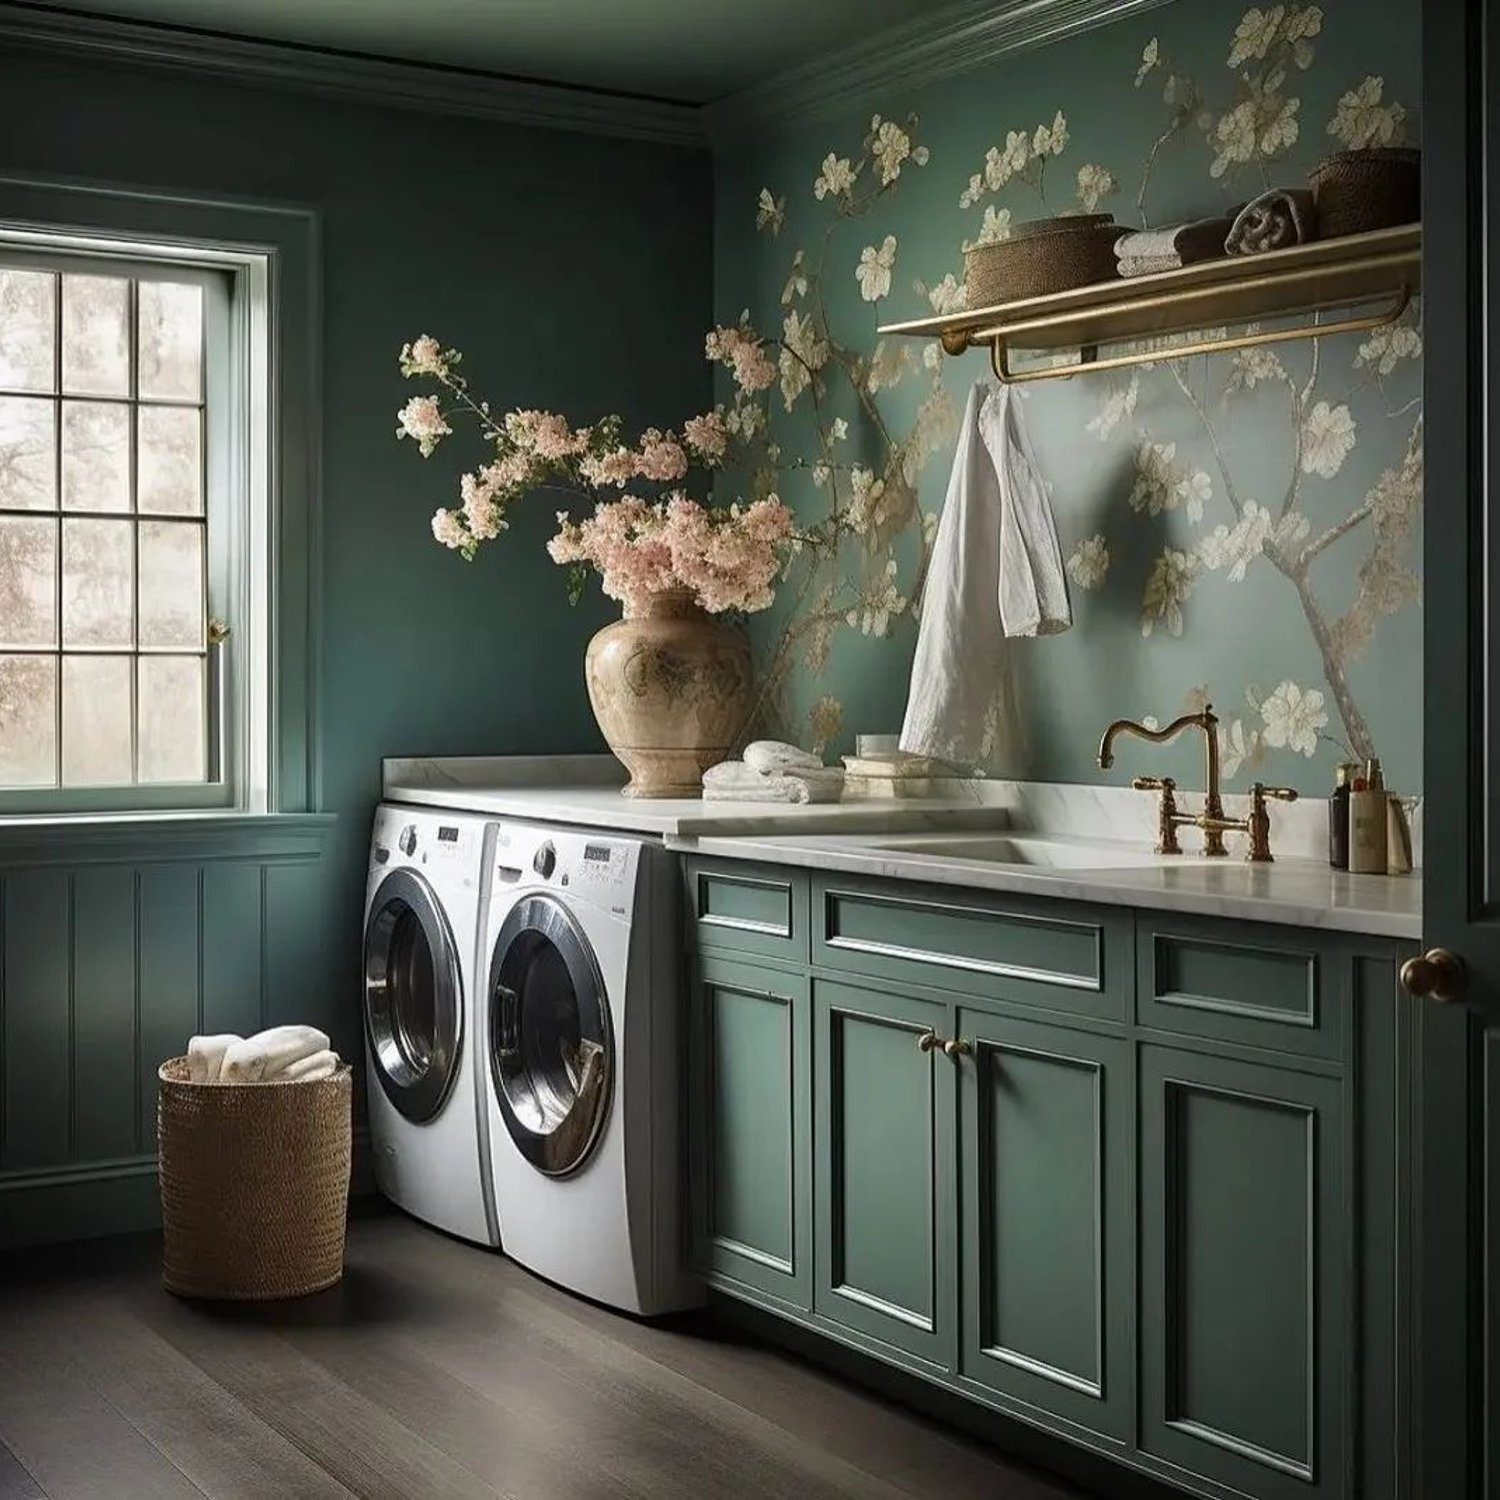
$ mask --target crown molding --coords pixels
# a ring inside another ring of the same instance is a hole
[[[740,135],[776,134],[858,106],[880,93],[904,93],[1169,3],[1173,0],[999,0],[982,6],[963,0],[881,32],[858,43],[796,67],[706,108],[710,138],[716,142]]]
[[[702,110],[694,105],[568,85],[539,82],[474,69],[401,61],[297,44],[265,41],[189,28],[114,18],[9,0],[0,0],[0,41],[6,46],[140,65],[387,106],[473,117],[541,128],[569,130],[686,146],[706,145]]]

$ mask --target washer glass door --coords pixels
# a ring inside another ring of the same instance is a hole
[[[401,1114],[416,1124],[432,1119],[442,1107],[457,1075],[461,1046],[462,1012],[462,978],[456,946],[446,916],[426,880],[414,870],[403,868],[390,872],[379,885],[367,919],[364,952],[365,1025],[371,1053],[382,1089]]]
[[[538,1171],[554,1177],[580,1169],[594,1149],[606,1119],[614,1069],[613,1040],[606,992],[592,949],[567,909],[547,894],[525,897],[511,909],[496,938],[490,972],[489,1040],[491,1073],[501,1114],[517,1147]]]

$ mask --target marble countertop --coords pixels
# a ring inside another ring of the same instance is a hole
[[[999,783],[954,777],[946,797],[876,798],[821,804],[790,804],[672,799],[638,800],[622,796],[623,770],[612,756],[569,756],[565,757],[443,758],[388,760],[383,763],[383,800],[665,837],[727,836],[854,831],[899,832],[1005,828],[1008,816]]]
[[[684,852],[1064,899],[1124,905],[1417,940],[1421,937],[1421,876],[1354,875],[1333,870],[1320,860],[1292,857],[1269,864],[1249,864],[1241,858],[1209,859],[1193,853],[1170,857],[1145,854],[1139,844],[1118,843],[1119,865],[1109,864],[1109,841],[1028,832],[1017,834],[1017,842],[1042,837],[1085,859],[1101,853],[1100,863],[1050,867],[965,857],[958,851],[966,838],[981,844],[986,836],[966,834],[943,839],[954,847],[940,854],[925,848],[886,847],[900,841],[886,834],[860,834],[671,838],[667,845]]]
[[[959,886],[1415,939],[1421,938],[1421,876],[1391,877],[1336,872],[1326,866],[1327,808],[1324,800],[1308,798],[1272,809],[1273,865],[1245,863],[1241,835],[1230,835],[1230,858],[1209,860],[1196,853],[1196,831],[1184,830],[1182,856],[1164,857],[1149,853],[1155,834],[1155,799],[1123,787],[954,778],[943,798],[879,799],[812,805],[629,799],[620,794],[624,771],[612,756],[396,758],[383,763],[384,800],[656,836],[675,849],[732,858]],[[1053,863],[1017,863],[960,852],[962,846],[1000,838],[1049,844],[1037,854]],[[1226,796],[1226,812],[1242,817],[1246,798]],[[1415,842],[1420,850],[1420,808],[1413,816]]]

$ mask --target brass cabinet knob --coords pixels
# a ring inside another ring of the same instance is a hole
[[[917,1038],[917,1046],[922,1053],[930,1053],[942,1046],[942,1039],[933,1031],[929,1030]]]
[[[971,1055],[972,1049],[970,1042],[961,1038],[946,1040],[943,1045],[943,1050],[949,1058],[956,1059]]]
[[[1463,960],[1449,950],[1434,947],[1421,956],[1409,959],[1402,966],[1400,973],[1401,984],[1413,997],[1441,1002],[1448,1002],[1462,998],[1467,988],[1467,974]]]

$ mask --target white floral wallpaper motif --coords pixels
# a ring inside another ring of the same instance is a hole
[[[1104,211],[1143,227],[1224,211],[1270,185],[1296,185],[1331,150],[1415,140],[1417,4],[1369,9],[1350,0],[1250,8],[1202,0],[1107,28],[924,93],[900,118],[875,113],[851,147],[829,128],[743,151],[720,177],[720,316],[763,334],[778,371],[765,395],[726,384],[728,424],[753,442],[752,491],[778,490],[821,539],[794,561],[768,625],[758,624],[768,722],[823,750],[845,749],[854,730],[896,728],[957,414],[982,357],[950,360],[933,344],[876,335],[878,322],[963,308],[962,248],[1008,236],[1021,221],[1063,211]],[[1177,361],[1026,389],[1027,417],[1052,488],[1078,622],[1067,636],[1017,643],[1011,679],[996,685],[990,767],[1058,779],[1088,779],[1096,729],[1117,713],[1165,718],[1212,698],[1221,717],[1225,773],[1326,790],[1334,760],[1380,754],[1407,788],[1420,785],[1420,733],[1408,709],[1420,694],[1421,333],[1417,309],[1377,332]]]

